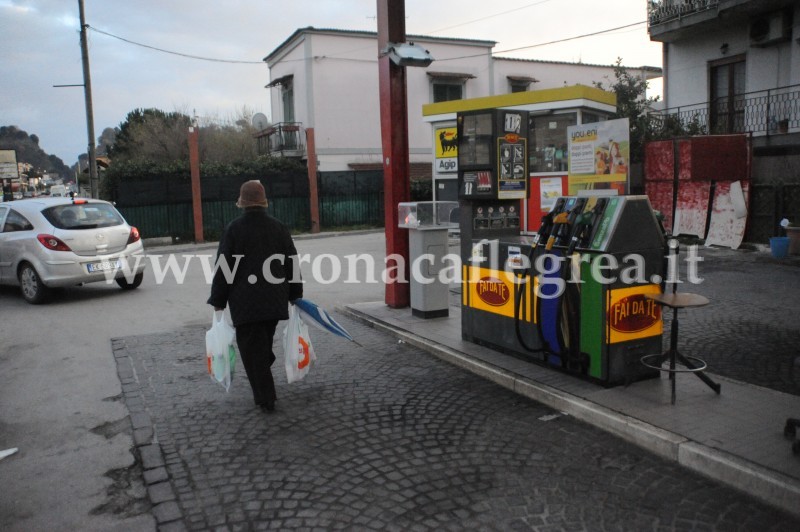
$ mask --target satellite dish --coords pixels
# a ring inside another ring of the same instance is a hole
[[[269,124],[268,118],[262,113],[256,113],[252,119],[252,125],[257,131],[261,131],[267,128]]]

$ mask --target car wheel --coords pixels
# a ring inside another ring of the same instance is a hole
[[[116,279],[117,284],[124,290],[132,290],[140,286],[143,280],[143,273],[139,273],[134,276],[133,281],[128,281],[127,277],[120,277]]]
[[[19,272],[19,279],[21,291],[24,299],[31,304],[38,304],[44,302],[49,294],[49,289],[42,281],[38,274],[32,265],[26,263],[21,268]]]

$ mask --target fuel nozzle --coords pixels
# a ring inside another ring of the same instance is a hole
[[[582,213],[576,217],[574,224],[574,229],[567,252],[567,255],[572,254],[583,236],[583,232],[588,228],[591,227],[594,217],[594,213],[590,210]]]
[[[533,247],[535,248],[543,238],[547,238],[552,230],[553,224],[554,213],[551,211],[542,217],[542,219],[539,230],[537,232],[533,242]]]
[[[567,210],[556,215],[553,219],[553,228],[548,239],[546,246],[546,250],[550,251],[554,245],[558,236],[557,225],[569,225],[569,213]]]

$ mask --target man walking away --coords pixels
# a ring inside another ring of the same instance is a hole
[[[302,297],[303,291],[295,245],[287,228],[266,212],[267,202],[264,186],[257,180],[250,180],[241,185],[237,207],[243,209],[243,214],[226,227],[219,244],[217,259],[220,264],[212,281],[211,294],[207,302],[217,310],[223,310],[229,304],[232,322],[236,330],[237,345],[251,386],[255,403],[266,411],[274,411],[276,396],[271,367],[276,358],[272,350],[273,339],[278,321],[288,319],[288,303]],[[222,264],[223,259],[234,275],[227,279]]]

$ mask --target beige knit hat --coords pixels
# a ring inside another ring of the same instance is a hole
[[[267,201],[264,186],[257,180],[251,180],[242,184],[239,197],[236,204],[238,208],[257,207],[267,207]]]

